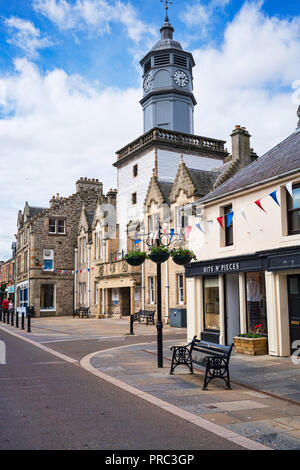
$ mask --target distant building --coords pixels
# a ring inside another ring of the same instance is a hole
[[[35,316],[68,315],[73,314],[74,300],[74,250],[77,244],[77,238],[78,226],[83,203],[88,211],[94,211],[97,203],[98,197],[102,195],[103,185],[98,180],[82,178],[76,182],[76,193],[66,199],[58,196],[51,198],[49,208],[32,207],[26,202],[24,211],[19,211],[16,253],[16,297],[17,305],[22,307],[33,306],[35,310]]]

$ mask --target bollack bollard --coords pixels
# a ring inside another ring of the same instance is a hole
[[[21,323],[21,329],[24,330],[25,329],[24,324],[24,312],[22,312]]]
[[[3,310],[3,320],[2,318],[3,323],[6,323],[6,312],[7,311]]]
[[[10,322],[11,326],[14,326],[14,312],[12,309],[11,314],[11,324]]]
[[[19,328],[19,314],[17,310],[16,312],[15,327],[18,328]]]
[[[0,306],[0,322],[2,322],[2,309]]]
[[[10,322],[10,313],[7,309],[6,313],[7,315],[7,319],[6,323],[9,324]]]

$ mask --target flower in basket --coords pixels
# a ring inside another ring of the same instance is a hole
[[[157,263],[162,263],[168,260],[170,253],[169,248],[163,245],[154,245],[156,246],[152,246],[152,247],[149,254],[149,259],[154,262]]]
[[[255,328],[256,334],[261,333],[262,324],[259,324],[255,326]]]
[[[171,252],[171,256],[172,256],[174,262],[178,265],[184,266],[190,263],[192,259],[196,260],[196,257],[193,251],[188,249],[178,248],[177,249],[173,249]]]
[[[133,266],[138,266],[144,263],[144,262],[148,257],[147,253],[140,250],[130,250],[123,258],[123,260],[127,262],[129,264]]]

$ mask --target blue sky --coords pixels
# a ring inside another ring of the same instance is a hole
[[[160,0],[0,0],[0,178],[8,183],[0,186],[0,217],[5,223],[0,225],[0,259],[8,258],[16,227],[17,212],[28,201],[31,205],[46,206],[52,195],[58,192],[64,197],[73,193],[76,179],[85,176],[102,180],[105,190],[116,186],[116,171],[112,166],[117,150],[142,134],[142,112],[139,102],[142,95],[140,60],[159,39],[164,13]],[[168,13],[175,30],[175,38],[194,55],[196,66],[194,70],[194,90],[198,104],[195,110],[195,134],[227,140],[230,152],[230,133],[236,124],[246,126],[252,136],[252,144],[259,156],[294,131],[297,123],[296,111],[300,101],[300,2],[293,0],[283,1],[273,0],[258,1],[228,0],[174,0]]]

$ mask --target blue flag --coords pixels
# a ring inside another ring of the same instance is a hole
[[[174,229],[170,229],[170,241],[171,241],[174,235]]]
[[[196,224],[196,226],[200,231],[204,233],[203,228],[202,230],[201,226],[200,223]]]
[[[276,190],[271,193],[270,194],[270,195],[277,205],[280,207],[280,205],[277,198],[277,192]]]
[[[233,220],[234,214],[234,212],[230,212],[229,214],[228,212],[227,219],[227,227],[231,227],[230,226]]]
[[[140,243],[142,241],[140,239],[136,239],[134,242],[135,245]]]

